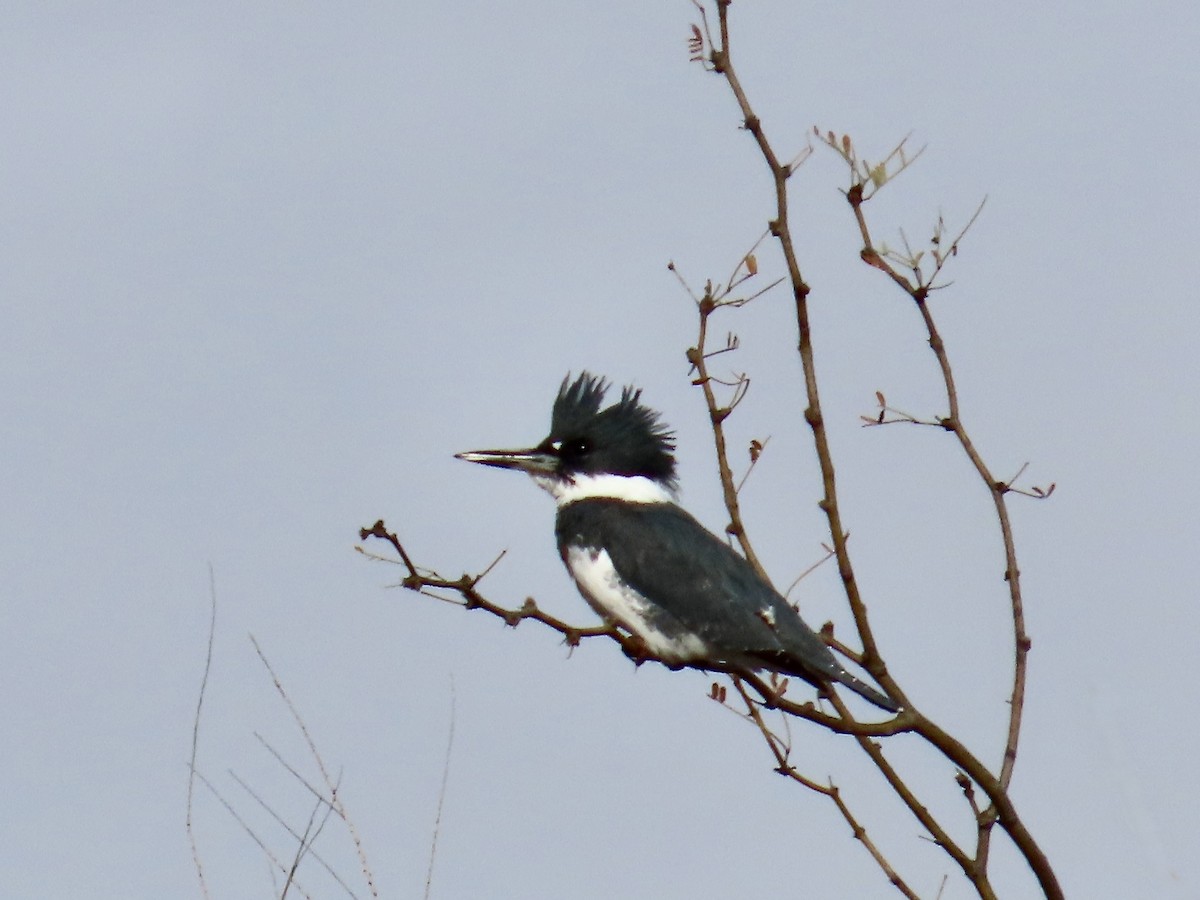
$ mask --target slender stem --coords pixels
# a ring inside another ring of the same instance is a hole
[[[1014,638],[1014,668],[1007,735],[1000,771],[1000,784],[1006,789],[1011,782],[1018,748],[1026,687],[1028,653],[1031,643],[1026,630],[1019,568],[1017,562],[1015,540],[1006,498],[1009,485],[996,479],[975,446],[962,420],[957,389],[949,356],[928,304],[929,287],[913,283],[890,264],[874,247],[862,207],[864,202],[861,191],[853,189],[847,194],[863,241],[862,259],[870,265],[882,271],[913,299],[927,331],[929,345],[936,358],[944,383],[949,415],[940,422],[942,428],[953,433],[991,495],[1000,528],[1005,559],[1004,578],[1008,587]],[[988,839],[985,832],[982,846],[986,853]]]
[[[754,551],[741,516],[738,492],[733,473],[728,461],[728,450],[723,424],[731,409],[717,403],[707,366],[706,347],[708,320],[717,307],[709,291],[699,302],[699,330],[696,347],[689,351],[688,356],[697,373],[694,382],[702,388],[714,438],[720,483],[722,487],[723,499],[730,518],[726,531],[737,539],[746,559],[761,577],[769,583],[768,575]]]
[[[1009,590],[1014,639],[1014,671],[1007,738],[1000,773],[1000,784],[1006,789],[1011,782],[1019,742],[1026,686],[1028,652],[1032,644],[1026,630],[1021,584],[1012,525],[1006,499],[1007,485],[994,477],[973,443],[962,421],[954,378],[945,346],[928,306],[927,296],[914,297],[928,333],[930,345],[936,357],[944,379],[950,416],[943,426],[951,428],[991,495],[1000,527],[1005,559],[1004,577]]]

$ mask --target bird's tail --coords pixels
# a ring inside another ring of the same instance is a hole
[[[835,676],[836,680],[874,705],[892,713],[900,712],[902,707],[879,691],[848,672],[840,669]]]

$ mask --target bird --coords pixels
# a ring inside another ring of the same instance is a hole
[[[650,656],[673,668],[689,667],[738,673],[766,671],[799,677],[827,693],[835,681],[881,709],[895,714],[902,706],[846,670],[823,641],[747,559],[706,528],[676,502],[678,488],[674,437],[657,412],[641,403],[641,391],[625,386],[617,402],[603,406],[610,382],[585,370],[577,378],[565,377],[552,407],[550,433],[535,448],[515,450],[477,450],[455,454],[458,459],[491,467],[523,471],[554,498],[557,508],[555,531],[559,554],[583,598],[605,622],[637,638]]]

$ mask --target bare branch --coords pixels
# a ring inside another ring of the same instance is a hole
[[[776,771],[810,790],[829,798],[850,827],[854,838],[861,842],[892,884],[905,896],[913,900],[919,900],[918,896],[906,883],[870,837],[866,829],[854,815],[843,798],[840,789],[830,781],[828,785],[823,785],[801,774],[790,762],[790,743],[781,738],[770,729],[761,713],[762,704],[748,694],[741,680],[734,677],[733,684],[747,709],[746,717],[758,728],[776,761]]]
[[[827,143],[842,154],[853,174],[847,196],[863,236],[862,260],[879,269],[913,297],[920,311],[945,383],[951,413],[941,426],[953,432],[993,494],[1003,538],[1014,625],[1016,658],[1008,737],[999,778],[993,777],[964,747],[915,710],[887,669],[872,631],[849,556],[839,508],[835,473],[820,405],[807,302],[810,290],[801,273],[790,230],[787,187],[790,171],[780,163],[734,69],[730,54],[728,15],[730,0],[716,0],[721,43],[709,52],[714,71],[723,76],[741,110],[745,129],[753,136],[770,173],[775,190],[776,210],[769,227],[781,247],[794,296],[800,355],[808,404],[804,415],[811,429],[824,489],[820,506],[826,515],[845,592],[863,648],[862,663],[883,688],[907,707],[896,722],[905,721],[964,769],[986,791],[1000,820],[1036,874],[1048,898],[1063,896],[1049,863],[1017,816],[1006,793],[1016,752],[1024,694],[1028,640],[1025,630],[1015,551],[1003,490],[999,490],[961,423],[953,376],[943,343],[926,304],[930,287],[922,281],[918,259],[913,258],[914,282],[900,273],[873,247],[862,209],[863,203],[916,157],[907,155],[902,140],[879,167],[866,166],[865,180],[850,138],[829,134]],[[908,794],[875,742],[859,738],[859,743],[915,815],[942,842],[935,823],[926,818],[921,805]],[[984,898],[991,896],[986,871],[959,849],[943,844]],[[985,861],[990,830],[982,830],[976,859]],[[849,717],[839,698],[832,696],[843,725]],[[899,159],[899,168],[889,172],[886,165]],[[961,235],[953,241],[951,255],[956,253]],[[939,258],[936,273],[940,273],[944,259]]]
[[[701,388],[709,415],[710,425],[714,439],[719,478],[725,503],[730,519],[726,532],[737,540],[747,561],[765,580],[769,580],[765,570],[755,553],[742,519],[737,487],[728,458],[727,440],[723,422],[745,394],[750,380],[742,376],[737,383],[733,402],[725,406],[719,405],[712,386],[714,380],[708,371],[706,345],[710,317],[719,306],[711,293],[707,293],[697,305],[699,322],[696,344],[687,351],[687,357],[696,373],[692,383]]]
[[[1008,733],[1000,773],[1000,782],[1005,789],[1011,780],[1018,745],[1026,682],[1027,656],[1031,643],[1026,631],[1014,536],[1005,496],[1011,488],[995,478],[975,446],[963,422],[953,372],[947,351],[928,304],[928,289],[924,285],[912,282],[898,272],[875,250],[863,208],[864,200],[852,190],[848,198],[863,240],[862,258],[870,265],[882,271],[913,300],[925,326],[929,342],[942,376],[949,412],[940,422],[941,426],[955,435],[964,453],[991,494],[1001,533],[1005,561],[1004,578],[1008,586],[1014,637],[1014,672],[1011,696]]]

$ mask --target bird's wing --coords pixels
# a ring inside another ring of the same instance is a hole
[[[560,547],[572,544],[606,550],[619,576],[657,607],[658,626],[665,631],[674,627],[699,636],[714,652],[729,661],[757,659],[770,668],[801,667],[793,674],[822,676],[837,679],[842,670],[826,646],[800,618],[797,612],[753,570],[749,563],[677,505],[664,503],[632,504],[595,499],[568,504],[559,511],[557,529]]]
[[[568,546],[579,546],[606,551],[617,574],[653,606],[646,612],[656,630],[668,636],[697,635],[719,661],[797,675],[819,686],[833,679],[881,708],[895,712],[900,706],[846,670],[800,616],[741,556],[678,506],[669,503],[633,504],[590,498],[560,508],[555,532],[565,560]]]

